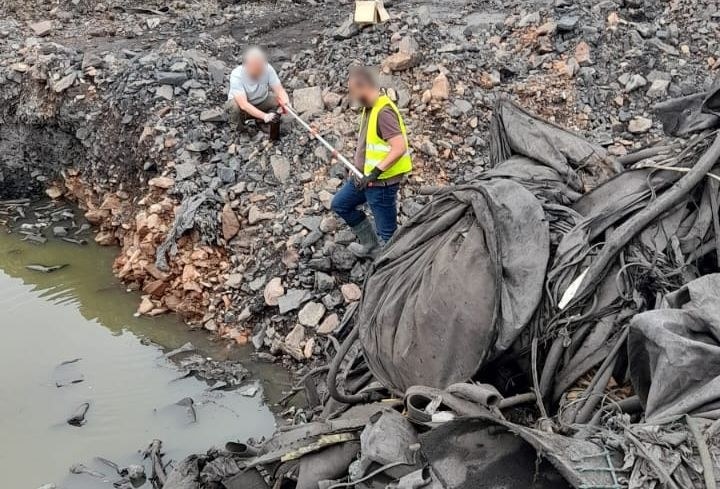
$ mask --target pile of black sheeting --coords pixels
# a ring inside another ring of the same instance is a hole
[[[371,268],[358,309],[343,320],[345,341],[330,368],[326,384],[314,421],[283,429],[257,449],[257,456],[241,456],[238,472],[214,485],[203,483],[202,471],[193,487],[329,489],[345,488],[446,489],[523,487],[626,488],[713,488],[720,477],[720,363],[713,358],[720,353],[720,185],[715,176],[720,159],[720,137],[714,124],[690,138],[647,149],[616,161],[600,148],[503,100],[497,105],[492,125],[493,166],[472,185],[445,189],[401,228]],[[504,383],[487,384],[488,372],[509,357],[524,380],[525,392],[516,393]]]

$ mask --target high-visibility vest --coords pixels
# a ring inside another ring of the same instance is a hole
[[[381,95],[375,103],[370,112],[367,127],[365,159],[363,171],[366,175],[390,153],[391,147],[389,143],[378,136],[377,128],[379,115],[382,109],[389,106],[397,115],[402,135],[405,140],[406,146],[409,149],[406,126],[400,113],[396,106],[387,95]],[[389,168],[380,175],[379,179],[385,179],[410,172],[412,169],[412,162],[410,154],[408,151],[401,157]],[[366,112],[365,108],[362,113],[361,126],[365,123]]]

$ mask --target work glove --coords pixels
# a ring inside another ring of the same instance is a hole
[[[356,187],[358,191],[363,191],[367,188],[370,183],[378,180],[383,171],[376,167],[367,175],[364,175],[363,178],[358,180]]]
[[[269,112],[271,113],[266,113],[263,118],[264,122],[269,124],[274,123],[279,123],[280,121],[280,116],[278,113],[274,112]]]

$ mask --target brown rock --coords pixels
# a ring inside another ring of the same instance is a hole
[[[331,334],[338,326],[340,322],[337,314],[333,313],[325,318],[321,323],[316,330],[318,334]]]
[[[305,359],[309,359],[312,357],[314,348],[314,338],[310,338],[306,343],[304,348],[303,353]]]
[[[279,298],[284,295],[285,291],[281,281],[281,277],[275,277],[266,284],[263,294],[266,304],[270,306],[277,306]]]
[[[158,280],[162,280],[165,281],[169,278],[169,274],[160,270],[156,267],[154,263],[149,263],[144,266],[145,271],[149,274],[154,278]]]
[[[171,188],[174,184],[174,179],[170,177],[160,176],[161,177],[156,177],[149,180],[148,183],[149,185],[157,188],[166,189]]]
[[[118,242],[115,236],[112,232],[105,231],[101,231],[95,236],[95,240],[99,245],[104,246],[109,246],[114,245]]]
[[[168,284],[162,280],[154,280],[145,284],[142,291],[154,297],[161,297],[166,289]]]
[[[235,213],[229,204],[225,204],[222,211],[221,218],[222,230],[224,239],[228,241],[237,235],[240,229],[240,222]]]
[[[430,91],[432,100],[445,100],[449,98],[450,88],[449,82],[445,74],[441,73],[434,80]]]
[[[347,302],[352,302],[356,301],[360,299],[362,295],[362,291],[356,284],[352,283],[349,283],[342,285],[341,290],[343,296]]]
[[[399,52],[391,55],[383,61],[383,68],[392,71],[401,71],[409,69],[416,65],[416,58],[412,54],[405,52]]]
[[[581,41],[575,48],[575,59],[579,65],[586,65],[591,63],[590,47],[585,41]]]

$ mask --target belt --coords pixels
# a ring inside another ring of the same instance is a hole
[[[399,185],[400,181],[395,179],[390,178],[392,179],[384,180],[378,180],[371,182],[369,182],[367,186],[370,187],[390,187],[395,185]]]

